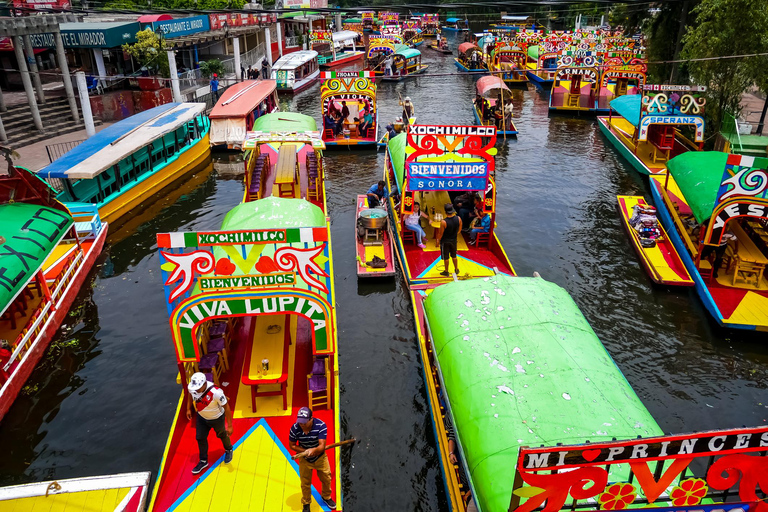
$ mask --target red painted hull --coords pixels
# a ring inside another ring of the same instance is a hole
[[[83,284],[86,280],[96,260],[101,253],[109,226],[104,222],[101,232],[85,255],[85,259],[74,275],[72,280],[63,295],[54,313],[46,323],[40,335],[32,348],[16,368],[0,391],[0,421],[4,417],[44,353],[69,311]]]

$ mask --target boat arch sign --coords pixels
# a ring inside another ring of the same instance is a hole
[[[265,289],[261,292],[247,291],[229,291],[199,294],[181,302],[170,317],[171,331],[179,362],[198,361],[200,357],[199,348],[195,333],[200,324],[210,319],[220,317],[240,317],[262,315],[297,314],[310,320],[313,325],[313,350],[316,354],[333,352],[333,323],[331,307],[323,298],[314,293],[295,289]]]

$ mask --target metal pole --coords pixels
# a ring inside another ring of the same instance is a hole
[[[234,62],[236,81],[240,81],[241,75],[241,69],[240,50],[239,37],[235,35],[232,39],[233,46]]]
[[[80,121],[77,102],[75,96],[72,83],[72,78],[69,70],[62,39],[60,32],[56,31],[54,34],[58,65],[62,75],[62,79],[70,108],[73,119],[76,123]]]
[[[79,96],[82,109],[84,122],[87,136],[90,137],[96,134],[93,119],[88,91],[85,74],[84,72],[80,71],[75,74],[76,78]]]
[[[174,50],[168,50],[167,54],[169,65],[169,70],[171,82],[173,98],[175,102],[179,103],[183,102],[180,90],[180,86],[175,57]]]
[[[19,66],[22,80],[35,127],[41,132],[44,132],[43,127],[35,97],[34,90],[30,78],[25,56],[23,50],[23,42],[21,36],[14,36],[13,39],[15,55]]]
[[[267,60],[270,67],[273,62],[270,28],[265,26],[265,38],[266,52]]]
[[[276,33],[278,45],[278,52],[280,57],[284,56],[283,55],[283,41],[281,25],[279,22],[276,25]]]
[[[0,141],[5,142],[7,142],[7,137],[2,121],[2,119],[0,119]]]
[[[35,89],[37,93],[37,98],[39,103],[44,105],[46,103],[43,89],[40,77],[38,71],[37,63],[32,46],[30,35],[24,35],[23,38],[24,48],[28,64],[33,81]]]
[[[0,90],[0,112],[4,112],[8,109],[7,108],[5,104],[1,87]]]
[[[756,134],[758,135],[762,135],[764,126],[765,119],[768,112],[768,94],[767,94],[763,109],[761,115],[758,125]]]

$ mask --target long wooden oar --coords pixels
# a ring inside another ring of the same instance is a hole
[[[325,450],[349,444],[353,443],[357,440],[354,438],[346,440],[328,445],[326,446]],[[308,449],[306,451],[298,453],[292,456],[292,459],[295,460],[299,458],[306,457]]]

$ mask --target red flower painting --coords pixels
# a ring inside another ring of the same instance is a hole
[[[693,506],[698,505],[707,494],[708,488],[704,479],[696,478],[691,478],[681,482],[674,488],[670,494],[670,498],[674,507]]]
[[[636,489],[632,484],[626,483],[614,483],[608,487],[600,496],[598,500],[603,510],[624,510],[634,501],[637,495]]]

